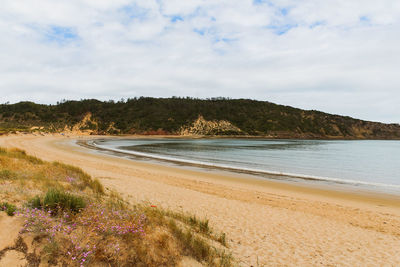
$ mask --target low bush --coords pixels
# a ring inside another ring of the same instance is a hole
[[[8,216],[13,216],[15,213],[17,209],[16,206],[7,202],[2,202],[4,203],[0,203],[0,209],[1,211],[5,211],[6,212]]]
[[[83,209],[86,205],[85,206],[85,202],[82,197],[73,195],[57,189],[49,189],[46,194],[43,200],[43,206],[47,209],[54,210],[52,211],[63,210],[69,210],[76,213]]]
[[[36,196],[29,201],[28,202],[28,206],[31,208],[41,209],[42,208],[49,210],[55,213],[59,211],[70,211],[74,213],[78,213],[86,206],[85,202],[83,198],[60,190],[52,188],[48,190],[43,199],[43,200],[38,196]]]

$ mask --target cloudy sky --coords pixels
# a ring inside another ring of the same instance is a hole
[[[174,96],[187,96],[203,98],[220,96],[263,100],[308,109],[314,109],[371,120],[400,123],[400,0],[176,0],[1,0],[0,13],[0,103],[29,100],[41,103],[53,103],[62,99],[96,98],[103,100],[143,96],[165,97]]]

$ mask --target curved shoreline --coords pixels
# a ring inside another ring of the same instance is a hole
[[[282,172],[267,170],[261,170],[239,167],[230,166],[221,164],[214,164],[207,162],[202,162],[191,160],[181,159],[160,155],[140,152],[132,150],[126,150],[99,145],[94,142],[97,140],[102,140],[102,138],[97,138],[78,142],[81,145],[93,149],[104,151],[114,152],[125,155],[132,155],[141,158],[145,158],[157,160],[163,162],[168,162],[203,168],[213,168],[215,169],[243,174],[248,174],[274,181],[281,182],[294,182],[284,178],[292,178],[300,180],[304,182],[307,181],[311,181],[319,182],[321,186],[343,185],[349,190],[359,189],[361,188],[353,188],[359,186],[363,187],[360,189],[372,192],[400,195],[400,185],[380,183],[376,182],[368,182],[355,180],[309,175]],[[392,192],[385,192],[385,188],[388,190],[392,189]]]
[[[202,172],[156,164],[134,161],[101,153],[95,153],[86,148],[71,143],[72,139],[62,136],[9,136],[0,138],[0,146],[20,148],[31,154],[49,161],[55,160],[80,167],[94,177],[99,179],[107,187],[115,190],[133,203],[146,201],[163,207],[192,213],[199,217],[207,217],[214,229],[226,232],[233,255],[243,266],[258,265],[275,266],[356,265],[360,266],[373,265],[397,265],[400,261],[400,256],[396,251],[400,242],[400,199],[382,194],[365,194],[354,192],[340,192],[254,179],[250,180],[242,177]],[[95,137],[77,137],[76,140],[87,140]]]

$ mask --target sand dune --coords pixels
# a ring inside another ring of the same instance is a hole
[[[73,144],[73,139],[62,136],[8,136],[0,138],[0,146],[21,148],[31,154],[46,160],[62,162],[79,166],[93,176],[99,178],[106,187],[115,189],[132,201],[144,201],[167,208],[185,211],[209,218],[212,227],[227,234],[228,242],[234,257],[243,266],[400,266],[400,198],[381,195],[360,194],[353,192],[335,192],[323,189],[310,188],[258,180],[252,180],[234,175],[195,171],[133,161],[106,155],[94,153],[88,149]]]

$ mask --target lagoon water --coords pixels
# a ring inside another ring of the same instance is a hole
[[[172,162],[207,167],[227,169],[233,171],[246,172],[258,175],[262,177],[286,180],[304,180],[316,182],[354,186],[359,186],[368,189],[400,194],[400,141],[353,141],[293,140],[240,139],[166,139],[112,139],[96,140],[91,143],[100,148],[116,152],[120,152],[138,157],[143,157]]]

